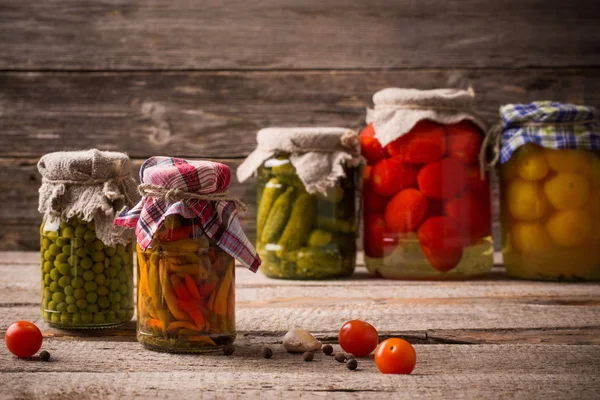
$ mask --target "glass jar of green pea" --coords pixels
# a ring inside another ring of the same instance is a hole
[[[95,222],[87,222],[78,218],[63,221],[59,218],[45,217],[41,229],[42,311],[42,318],[53,327],[77,329],[98,328],[117,326],[131,319],[134,311],[133,292],[133,244],[108,246],[96,237]]]

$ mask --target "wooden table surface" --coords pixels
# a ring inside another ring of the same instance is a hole
[[[52,362],[15,359],[4,346],[0,346],[0,398],[112,398],[116,397],[205,398],[360,398],[484,398],[597,399],[600,395],[600,283],[566,284],[507,280],[499,266],[485,279],[457,282],[388,281],[369,277],[364,267],[358,267],[353,280],[303,282],[270,280],[259,273],[255,275],[240,267],[237,271],[237,326],[239,331],[234,355],[174,355],[148,351],[136,342],[134,322],[119,328],[90,332],[62,331],[50,328],[41,321],[38,302],[40,290],[38,255],[34,253],[0,252],[0,331],[3,335],[10,322],[20,319],[33,321],[41,327],[45,338],[43,347],[52,353]],[[378,372],[371,357],[359,359],[359,369],[351,372],[328,356],[317,353],[314,361],[306,363],[299,355],[288,354],[280,348],[282,335],[293,325],[308,329],[324,342],[335,344],[338,330],[345,321],[354,318],[367,320],[379,330],[381,337],[400,336],[414,343],[418,359],[416,368],[411,376],[388,376]],[[264,344],[274,348],[274,357],[268,361],[260,356]]]

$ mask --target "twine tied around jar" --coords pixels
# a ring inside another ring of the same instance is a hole
[[[143,183],[138,186],[139,194],[145,197],[152,197],[162,199],[171,202],[175,202],[182,201],[186,202],[192,200],[219,201],[230,201],[234,202],[236,206],[242,213],[246,212],[248,208],[246,204],[242,202],[239,198],[230,196],[227,191],[203,194],[193,193],[182,190],[177,188],[169,189],[156,185]]]

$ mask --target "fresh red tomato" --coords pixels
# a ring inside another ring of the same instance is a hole
[[[358,357],[369,355],[377,346],[379,339],[377,331],[373,326],[366,322],[359,320],[352,320],[345,323],[341,328],[339,334],[339,343],[344,351]]]
[[[391,338],[382,342],[377,348],[375,352],[375,363],[380,372],[384,374],[410,374],[413,370],[416,364],[416,353],[412,345],[403,339],[395,338]]]
[[[43,339],[41,332],[37,326],[27,321],[18,321],[9,326],[6,332],[5,337],[6,346],[11,353],[20,358],[25,358],[33,356],[41,347]]]

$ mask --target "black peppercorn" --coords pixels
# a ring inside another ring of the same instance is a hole
[[[266,346],[262,349],[262,352],[263,358],[269,359],[272,357],[273,353],[272,349]]]
[[[346,367],[350,370],[356,370],[358,365],[358,363],[356,359],[352,358],[351,360],[350,358],[346,364]]]
[[[341,363],[344,363],[346,360],[346,354],[342,353],[337,353],[335,356],[335,360]]]
[[[332,355],[333,351],[333,347],[331,345],[327,344],[325,345],[324,345],[322,349],[324,354],[330,356],[328,355]]]
[[[350,354],[346,354],[346,360],[356,359],[354,355]]]
[[[232,344],[228,344],[223,347],[223,353],[228,356],[234,353],[235,352],[235,348]]]
[[[309,362],[307,361],[312,361],[314,359],[314,355],[313,352],[306,352],[304,353],[303,354],[303,360]]]
[[[40,360],[45,361],[49,361],[51,356],[49,352],[44,350],[45,351],[40,352],[39,356]]]

